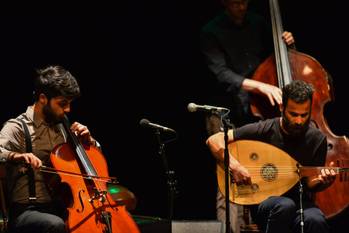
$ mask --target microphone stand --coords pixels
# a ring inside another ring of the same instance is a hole
[[[156,129],[155,133],[159,144],[159,148],[158,153],[161,157],[163,161],[163,164],[165,172],[167,177],[168,195],[168,201],[169,209],[168,218],[171,223],[173,216],[174,198],[177,190],[176,187],[177,181],[175,178],[175,173],[174,171],[169,169],[168,163],[165,152],[165,143],[171,142],[172,141],[176,139],[176,138],[170,140],[164,141],[161,139],[160,130]]]
[[[297,168],[299,176],[299,202],[300,210],[299,208],[300,214],[300,227],[301,233],[304,233],[304,217],[303,200],[302,202],[303,194],[303,185],[301,179],[301,174],[299,168],[299,164],[297,164]]]
[[[228,116],[229,111],[222,114],[221,113],[221,118],[223,123],[224,133],[224,141],[225,145],[224,152],[224,158],[225,178],[225,197],[226,215],[226,219],[225,224],[226,233],[230,233],[231,232],[230,221],[230,210],[229,191],[229,186],[230,188],[229,179],[229,173],[230,175],[229,168],[230,159],[229,161],[228,141],[228,132],[230,124]]]

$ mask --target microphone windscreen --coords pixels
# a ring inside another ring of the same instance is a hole
[[[150,123],[149,120],[145,119],[141,119],[139,123],[141,126],[146,126]]]
[[[187,107],[188,111],[191,112],[195,112],[197,110],[196,106],[197,105],[193,103],[189,103]]]

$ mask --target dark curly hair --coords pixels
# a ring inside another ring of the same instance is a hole
[[[283,87],[282,92],[282,98],[284,106],[285,108],[289,99],[290,99],[297,103],[303,103],[309,100],[312,102],[312,98],[314,90],[311,84],[304,82],[306,81],[300,80],[294,80],[289,84]]]
[[[63,96],[67,98],[72,99],[76,98],[80,96],[80,89],[78,84],[74,76],[67,70],[60,66],[49,66],[45,68],[37,70],[37,76],[34,83],[34,100],[37,101],[41,93],[45,94],[48,99],[59,96]]]

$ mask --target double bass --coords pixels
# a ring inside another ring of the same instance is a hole
[[[107,188],[108,174],[108,168],[104,156],[96,147],[83,145],[75,134],[71,132],[68,118],[65,116],[63,122],[64,127],[68,137],[69,143],[64,143],[55,147],[50,156],[53,167],[58,171],[62,170],[67,171],[71,174],[81,174],[81,176],[77,175],[68,175],[58,172],[60,176],[60,184],[65,184],[64,186],[60,185],[60,187],[66,187],[64,192],[59,192],[63,196],[64,202],[67,206],[67,216],[65,220],[69,232],[74,233],[84,233],[88,232],[99,233],[138,233],[140,232],[136,224],[126,209],[125,205],[118,205],[113,199]]]
[[[330,129],[324,116],[324,105],[334,99],[333,89],[331,77],[316,59],[306,54],[299,52],[294,49],[288,49],[282,39],[283,27],[278,2],[277,0],[269,0],[271,20],[273,32],[274,50],[274,55],[270,56],[258,67],[253,75],[252,79],[277,86],[281,88],[288,84],[294,79],[299,79],[312,84],[314,89],[311,118],[312,121],[327,138],[328,148],[326,159],[326,167],[333,161],[336,167],[349,167],[349,144],[348,139],[344,136],[336,136]],[[331,218],[343,212],[349,205],[349,174],[345,172],[339,174],[334,183],[328,188],[321,192],[316,193],[315,202],[324,213],[327,218]],[[280,114],[275,107],[271,107],[266,98],[264,99],[259,96],[252,96],[251,105],[251,109],[254,115],[264,118],[270,118]]]

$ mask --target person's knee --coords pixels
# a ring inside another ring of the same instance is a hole
[[[48,226],[48,232],[51,233],[66,233],[66,227],[65,223],[62,218],[56,217],[58,218],[51,218],[49,223]]]
[[[285,215],[291,216],[295,214],[297,209],[295,204],[294,201],[288,198],[282,198],[275,207],[276,208],[278,212],[282,212]]]
[[[261,230],[264,232],[282,232],[282,229],[286,229],[290,225],[292,224],[292,220],[296,213],[296,205],[293,200],[286,197],[271,197],[266,200],[262,202],[258,208],[258,212],[256,222]]]
[[[327,229],[328,227],[327,221],[326,221],[325,217],[321,214],[314,214],[310,215],[305,215],[304,217],[305,225],[311,228],[318,228],[322,229],[323,228]]]
[[[317,223],[321,223],[326,222],[326,221],[323,215],[318,214],[316,215],[305,216],[305,220],[311,222]]]
[[[271,197],[265,201],[260,204],[258,212],[262,212],[264,214],[268,213],[272,215],[276,215],[280,216],[280,215],[289,217],[295,214],[296,212],[296,205],[292,199],[285,197]]]

